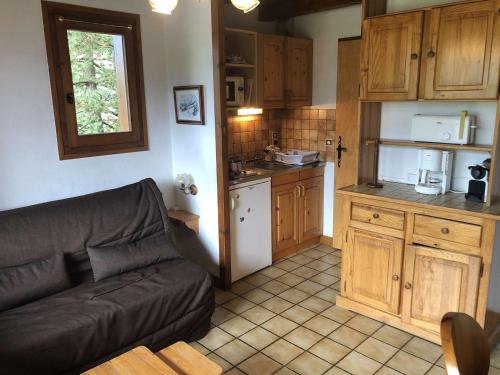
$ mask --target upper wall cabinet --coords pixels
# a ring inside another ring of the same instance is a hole
[[[361,82],[360,95],[362,100],[374,100],[378,101],[387,100],[417,100],[418,86],[418,77],[424,12],[413,12],[409,13],[385,16],[365,20],[363,24],[363,31],[361,65]]]
[[[500,0],[491,0],[444,7],[432,9],[426,13],[426,23],[423,44],[423,51],[421,83],[421,98],[426,99],[496,99],[498,92],[500,53]]]
[[[313,46],[312,40],[286,37],[275,35],[259,34],[258,41],[258,79],[259,105],[264,108],[290,108],[311,105],[312,101],[312,80]]]
[[[313,53],[313,41],[308,39],[291,38],[289,36],[286,40],[286,91],[287,107],[311,106],[312,102],[312,75]]]
[[[360,100],[375,101],[389,101],[422,99],[435,100],[493,100],[497,98],[498,92],[500,60],[500,0],[483,0],[433,8],[429,10],[374,17],[364,21],[363,28]]]

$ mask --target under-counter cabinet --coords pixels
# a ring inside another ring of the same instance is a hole
[[[312,101],[312,80],[313,46],[313,40],[265,34],[258,34],[258,81],[259,105],[264,108],[290,108],[311,105]]]
[[[319,242],[323,229],[323,200],[324,168],[318,167],[297,172],[280,175],[272,178],[272,215],[273,261],[279,259],[308,246]]]
[[[469,100],[495,100],[498,94],[500,53],[500,0],[484,0],[475,2],[435,7],[428,10],[373,17],[364,20],[361,59],[361,85],[360,94],[361,100],[373,101],[414,100],[418,99]]]

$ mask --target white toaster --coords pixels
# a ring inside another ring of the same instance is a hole
[[[412,120],[411,129],[411,141],[431,142],[457,144],[470,144],[474,143],[475,129],[475,117],[470,115],[460,116],[445,116],[423,115],[415,115]]]

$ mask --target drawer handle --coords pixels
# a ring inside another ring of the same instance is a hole
[[[436,54],[434,51],[430,50],[427,55],[429,58],[433,58],[437,55]]]
[[[418,59],[418,56],[420,56],[416,53],[412,53],[411,55],[411,59],[414,60]]]
[[[407,284],[406,282],[404,286],[406,290],[407,288],[408,290],[412,288],[412,284],[410,282],[407,282]]]
[[[377,219],[381,216],[377,213],[374,213],[373,216],[374,219]]]
[[[442,228],[441,231],[443,234],[449,234],[450,230],[447,228]]]
[[[393,278],[392,276],[393,281],[399,281],[399,279],[400,279],[398,275],[393,275]]]

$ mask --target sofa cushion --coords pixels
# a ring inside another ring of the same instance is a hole
[[[127,243],[114,246],[100,247],[88,247],[88,251],[95,281],[100,280],[136,269],[180,257],[172,242],[170,236],[163,235],[144,239],[137,242]]]
[[[64,258],[63,254],[59,253],[51,257],[26,264],[18,266],[0,269],[0,312],[56,293],[71,287],[71,283],[65,267]]]
[[[189,328],[198,326],[201,315],[206,316],[206,312],[213,309],[213,289],[211,277],[202,268],[183,259],[176,259],[113,277],[96,283],[86,283],[58,294],[0,314],[0,374],[53,374],[64,373],[102,358],[143,338],[154,334],[165,327],[171,326],[173,340],[179,340],[177,332],[189,333]]]

